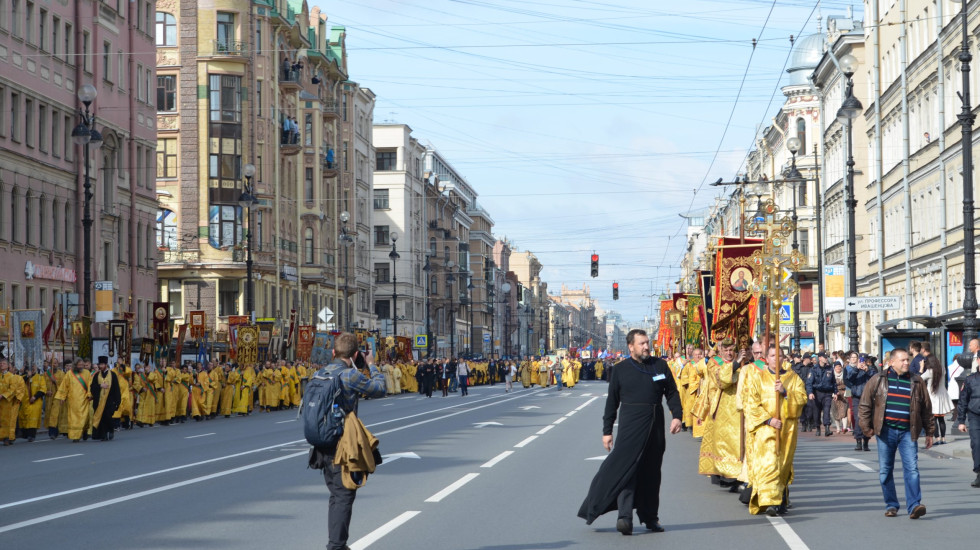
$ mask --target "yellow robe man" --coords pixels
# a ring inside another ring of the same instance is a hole
[[[237,369],[232,369],[227,373],[225,383],[221,391],[220,408],[219,413],[227,417],[231,415],[233,406],[234,397],[240,385],[241,379],[241,375]]]
[[[247,414],[251,412],[253,401],[253,391],[256,381],[256,374],[253,367],[249,365],[242,370],[239,386],[235,393],[232,412],[236,414]]]
[[[706,375],[702,389],[705,398],[701,401],[706,407],[696,411],[704,426],[699,459],[699,475],[719,475],[733,480],[741,473],[742,463],[741,432],[742,428],[741,417],[736,406],[736,398],[738,376],[733,362],[726,362],[720,357],[715,357],[707,362],[705,369]]]
[[[208,415],[208,411],[206,399],[207,394],[210,390],[210,378],[207,372],[203,370],[195,374],[195,382],[192,388],[192,395],[190,401],[191,416],[197,418]]]
[[[598,361],[595,366],[596,378],[597,380],[601,380],[603,375],[604,370],[604,366],[603,361]]]
[[[220,393],[224,377],[221,367],[214,364],[209,372],[210,384],[206,394],[206,407],[207,411],[203,414],[216,414],[218,407],[218,402],[220,398]]]
[[[76,372],[73,370],[66,373],[54,398],[62,401],[62,407],[67,409],[68,423],[67,432],[70,440],[79,440],[90,427],[92,411],[89,392],[92,379],[91,373],[84,369],[80,369]]]
[[[386,394],[389,395],[395,394],[395,388],[394,373],[395,369],[389,364],[385,364],[380,368],[384,376],[386,389]]]
[[[29,384],[25,383],[27,393],[21,401],[19,416],[20,427],[23,429],[36,429],[40,427],[43,410],[43,398],[47,388],[46,377],[40,372],[31,376]]]
[[[67,430],[67,416],[66,411],[54,397],[65,374],[63,369],[54,369],[48,373],[45,403],[45,425],[50,429],[57,429],[59,433]]]
[[[14,441],[21,402],[28,398],[28,388],[20,374],[9,371],[0,374],[0,439],[4,440],[4,445],[10,445]]]
[[[798,419],[808,398],[803,382],[791,369],[782,372],[779,377],[786,395],[778,399],[778,416],[777,411],[776,374],[768,368],[745,378],[746,386],[742,396],[747,428],[752,435],[747,441],[748,446],[749,476],[753,489],[749,507],[752,514],[762,513],[770,506],[778,506],[783,502],[786,490],[793,480],[793,463],[797,442]],[[771,419],[778,417],[781,422],[781,428],[777,429],[771,425]]]
[[[156,422],[157,398],[157,393],[155,388],[145,372],[135,372],[133,382],[133,389],[138,398],[138,405],[136,411],[136,421],[141,424],[152,425]]]
[[[147,373],[147,380],[153,388],[155,393],[156,417],[156,421],[161,422],[168,421],[166,404],[165,387],[165,380],[163,374],[158,370],[152,370]]]
[[[693,398],[692,405],[692,437],[699,438],[703,436],[704,430],[704,423],[693,412],[699,408],[699,403],[702,394],[703,380],[705,376],[706,368],[705,362],[702,360],[688,367],[691,367],[689,385],[689,391]]]
[[[117,364],[115,370],[118,380],[120,392],[120,404],[113,416],[114,419],[133,418],[133,400],[131,386],[130,382],[132,373],[128,366]]]

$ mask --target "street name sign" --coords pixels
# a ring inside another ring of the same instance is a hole
[[[895,310],[900,308],[900,297],[896,296],[869,296],[864,297],[848,297],[845,301],[845,307],[846,311],[876,311]]]

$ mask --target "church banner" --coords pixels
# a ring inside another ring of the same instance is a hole
[[[258,332],[258,353],[259,361],[264,362],[273,359],[273,355],[270,351],[273,343],[273,332],[277,330],[274,321],[269,321],[257,322]]]
[[[155,341],[158,346],[165,347],[169,346],[170,341],[169,314],[169,304],[166,302],[154,302],[153,307],[153,333]]]
[[[243,315],[232,315],[228,317],[228,331],[227,336],[229,357],[234,361],[237,357],[237,330],[239,326],[249,324],[249,316]]]
[[[311,356],[311,362],[320,365],[326,365],[332,358],[333,336],[326,331],[316,332],[314,339]]]
[[[709,329],[713,324],[714,312],[714,275],[711,270],[698,271],[699,292],[702,299],[704,318],[704,333],[706,337],[711,335]],[[705,345],[710,346],[712,342],[708,341]],[[705,339],[710,341],[710,338]]]
[[[658,338],[657,343],[660,349],[661,354],[667,355],[670,346],[671,336],[671,331],[668,319],[668,314],[673,306],[673,300],[660,300],[660,322],[658,332]]]
[[[296,359],[302,361],[307,361],[310,359],[312,348],[314,327],[311,325],[300,325],[298,328],[298,341],[296,351]]]
[[[142,338],[141,343],[139,360],[141,364],[148,365],[152,360],[155,345],[153,338]]]
[[[111,358],[120,357],[124,358],[124,361],[128,362],[129,358],[128,352],[129,350],[126,344],[128,333],[128,322],[124,320],[111,320],[108,324],[109,331],[108,348],[108,356]]]
[[[237,350],[238,364],[243,366],[258,363],[258,348],[259,328],[255,325],[240,325],[237,331],[238,346]]]
[[[23,371],[26,365],[41,367],[44,359],[41,324],[43,320],[43,310],[14,310],[13,315],[13,363],[15,370]]]
[[[689,294],[687,300],[687,310],[686,323],[685,344],[700,347],[704,347],[705,321],[704,310],[701,296],[696,294]]]
[[[287,350],[294,346],[295,342],[294,338],[295,332],[297,314],[295,309],[290,311],[288,330],[285,335],[285,338],[281,350],[281,356],[286,357]]]
[[[202,310],[197,310],[189,312],[190,326],[190,337],[196,340],[203,339],[206,328],[206,312]],[[229,326],[230,324],[230,318],[229,320]]]
[[[718,240],[716,249],[715,268],[715,291],[714,295],[715,313],[711,330],[712,341],[717,342],[726,338],[734,339],[739,349],[748,348],[752,337],[757,299],[750,292],[753,283],[759,275],[750,257],[757,250],[761,249],[763,242],[759,239],[745,239],[743,243],[736,237],[723,237]]]

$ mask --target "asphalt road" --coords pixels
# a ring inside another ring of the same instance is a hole
[[[969,487],[972,477],[970,460],[930,451],[920,453],[924,500],[930,512],[922,519],[886,518],[878,482],[876,452],[853,452],[853,440],[842,436],[820,437],[801,433],[792,492],[793,510],[783,519],[750,516],[736,498],[696,474],[698,444],[686,433],[668,437],[660,518],[668,532],[654,535],[639,528],[632,538],[615,532],[615,514],[606,514],[589,527],[575,515],[602,457],[601,424],[605,383],[585,382],[568,391],[533,389],[504,393],[503,386],[471,388],[469,397],[425,398],[415,394],[361,402],[361,418],[379,438],[386,461],[358,493],[351,530],[352,549],[509,549],[617,548],[836,549],[842,545],[871,544],[881,548],[909,548],[912,541],[940,548],[960,547],[980,534],[980,490]],[[328,492],[318,471],[306,469],[307,448],[293,410],[120,432],[113,442],[24,441],[0,450],[0,539],[4,548],[292,549],[325,547]]]

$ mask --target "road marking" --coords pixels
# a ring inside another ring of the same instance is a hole
[[[395,404],[393,403],[386,403],[388,404],[385,404],[381,405],[386,407],[388,406],[392,406]]]
[[[509,456],[515,452],[515,451],[508,450],[503,452],[489,461],[480,466],[482,468],[490,468]]]
[[[190,436],[185,437],[185,439],[189,439],[203,437],[207,436],[216,435],[217,434],[213,432],[211,433],[202,434]]]
[[[600,455],[602,456],[597,456],[584,459],[587,461],[600,461],[605,460],[606,456],[609,456],[607,455]]]
[[[516,448],[522,448],[534,440],[539,436],[535,435],[532,435],[522,441],[514,446]]]
[[[267,460],[252,464],[183,481],[95,503],[0,527],[0,533],[4,533],[97,509],[186,486],[229,475],[307,454],[304,451]]]
[[[452,493],[463,486],[470,481],[478,477],[479,473],[468,473],[458,480],[432,496],[425,500],[425,502],[439,502]]]
[[[0,505],[0,509],[12,507],[85,491],[161,474],[198,466],[228,459],[302,443],[306,443],[304,439],[233,454],[206,460],[173,467],[91,485],[36,497]]]
[[[553,428],[554,428],[554,425],[548,425],[543,428],[537,432],[535,433],[538,435],[542,435],[546,433]]]
[[[390,429],[384,431],[374,432],[374,436],[380,436],[425,424],[462,414],[488,407],[493,406],[515,399],[518,399],[524,396],[518,396],[468,409],[458,411],[441,416]],[[365,427],[372,427],[378,424],[369,424]]]
[[[350,550],[363,550],[409,520],[418,515],[422,511],[406,511],[400,515],[360,539],[349,546]]]
[[[845,457],[838,457],[828,461],[828,463],[848,463],[860,470],[866,472],[873,472],[874,469],[864,464],[863,465],[864,460],[855,458]]]
[[[559,424],[566,420],[566,417],[563,416],[552,423],[555,425]]]
[[[386,464],[397,460],[401,458],[405,458],[420,459],[421,457],[417,454],[413,452],[402,452],[398,453],[393,453],[389,455],[382,455],[382,464]]]
[[[521,409],[526,411],[534,409],[538,409],[540,408],[539,406],[529,405],[530,406],[526,406],[518,407]]]
[[[483,428],[487,426],[503,426],[503,424],[498,422],[488,421],[490,422],[484,422],[474,423],[474,425],[478,428]]]
[[[569,417],[573,416],[577,411],[578,413],[577,409],[575,410],[573,410],[566,414],[565,417]]]
[[[57,460],[79,456],[83,456],[83,454],[79,453],[80,454],[75,454],[58,457],[49,458],[37,460],[31,462],[38,463]]]
[[[281,424],[285,423],[294,422],[297,420],[295,419],[290,419],[288,420],[276,422],[276,424]]]
[[[598,399],[598,397],[593,397],[590,399],[585,403],[576,408],[575,411],[578,411],[586,407],[594,401]]]
[[[773,525],[777,532],[784,540],[791,550],[809,550],[809,548],[804,542],[784,519],[780,517],[767,516],[768,521]]]

